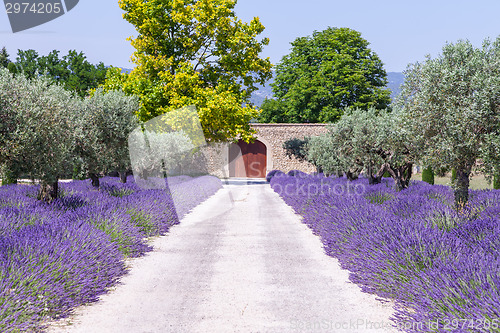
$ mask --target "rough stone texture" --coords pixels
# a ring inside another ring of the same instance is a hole
[[[284,142],[293,138],[301,138],[315,136],[319,135],[327,131],[327,124],[252,124],[252,126],[257,132],[257,140],[261,141],[267,148],[267,162],[266,173],[274,169],[278,169],[287,172],[291,170],[300,170],[307,173],[315,172],[316,168],[310,163],[287,157],[285,151],[282,147]],[[213,144],[203,149],[204,160],[206,164],[208,172],[213,175],[222,178],[226,178],[230,175],[228,166],[229,160],[229,144]]]
[[[207,170],[208,168],[210,174],[220,178],[225,178],[229,177],[228,168],[227,166],[228,162],[228,144],[211,144],[203,150],[207,165]]]
[[[300,170],[304,172],[311,173],[316,171],[316,168],[311,164],[307,162],[301,162],[294,158],[290,158],[286,156],[285,151],[282,147],[284,142],[293,138],[298,138],[302,139],[305,137],[317,136],[327,131],[327,124],[254,124],[251,126],[257,130],[257,138],[265,144],[268,149],[268,155],[270,149],[272,156],[272,165],[267,164],[267,170],[268,172],[274,169],[278,169],[284,172],[287,172],[291,170]]]
[[[316,172],[316,168],[310,163],[287,157],[283,148],[283,143],[290,139],[297,138],[302,139],[307,136],[317,136],[327,131],[327,124],[252,124],[252,126],[257,132],[257,140],[261,141],[267,148],[267,162],[266,173],[272,170],[277,169],[286,172],[293,170],[299,170],[309,173]],[[229,177],[229,144],[213,144],[203,149],[203,159],[209,173],[220,178],[225,178]]]

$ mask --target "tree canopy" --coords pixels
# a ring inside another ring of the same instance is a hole
[[[260,122],[271,122],[275,121],[297,123],[312,122],[333,122],[339,119],[345,108],[350,107],[365,109],[372,107],[379,109],[387,108],[390,102],[390,91],[385,87],[387,83],[386,74],[382,62],[376,54],[368,48],[369,44],[357,31],[347,28],[329,28],[323,31],[315,31],[312,36],[297,38],[292,44],[291,53],[283,57],[281,61],[276,68],[275,81],[272,85],[274,96],[278,103],[268,102],[262,106],[263,111]],[[276,115],[282,113],[281,117]]]
[[[139,124],[134,113],[138,106],[138,99],[117,91],[104,93],[101,89],[97,89],[93,95],[84,99],[80,98],[45,76],[29,79],[21,74],[13,74],[4,68],[0,68],[0,173],[2,180],[9,177],[14,183],[18,176],[24,175],[41,182],[40,198],[50,201],[57,197],[58,179],[72,170],[75,160],[80,160],[87,175],[101,173],[113,170],[123,171],[131,168],[128,147],[128,136]]]
[[[138,108],[137,98],[125,95],[122,91],[112,91],[104,93],[102,88],[98,88],[91,96],[86,98],[81,102],[77,112],[75,132],[75,156],[80,159],[82,163],[81,167],[87,176],[91,178],[94,186],[99,186],[98,174],[113,171],[119,171],[123,173],[131,168],[128,145],[129,134],[140,124],[135,114]]]
[[[7,68],[10,62],[9,55],[5,47],[4,46],[0,52],[0,67],[2,67]]]
[[[454,44],[450,43],[444,46],[441,55],[433,59],[429,57],[423,62],[409,65],[405,73],[406,78],[396,104],[403,112],[404,125],[410,132],[417,144],[415,148],[425,165],[430,166],[436,170],[443,167],[456,169],[457,178],[455,184],[455,200],[458,206],[465,204],[468,198],[469,177],[478,160],[483,157],[482,169],[486,171],[498,168],[498,159],[493,156],[498,151],[498,138],[500,134],[500,38],[492,42],[486,39],[482,47],[476,48],[468,41],[460,41]]]
[[[406,131],[402,126],[400,114],[396,112],[390,112],[371,108],[367,110],[355,109],[348,109],[338,122],[329,126],[328,133],[318,137],[314,137],[309,140],[307,158],[327,173],[345,173],[348,178],[355,178],[363,170],[371,184],[380,182],[383,174],[387,171],[395,181],[396,187],[400,190],[408,187],[415,158],[413,151],[413,142]]]
[[[77,93],[80,97],[84,97],[88,95],[89,90],[94,89],[104,83],[107,69],[102,62],[95,65],[88,62],[85,55],[74,50],[70,50],[67,55],[59,58],[59,51],[54,50],[45,56],[41,56],[34,50],[31,49],[27,50],[18,50],[18,55],[14,64],[8,68],[13,72],[22,73],[30,79],[42,76],[46,76],[52,80],[60,84],[66,89]]]
[[[259,54],[268,42],[267,37],[259,41],[256,37],[265,29],[257,17],[245,24],[234,15],[235,0],[154,0],[145,2],[140,0],[120,0],[119,5],[125,11],[124,18],[134,26],[138,33],[136,38],[130,38],[132,45],[135,49],[132,59],[136,66],[130,74],[123,74],[116,70],[109,71],[105,89],[122,89],[127,93],[139,96],[141,104],[138,116],[143,122],[165,113],[191,104],[197,107],[205,135],[208,140],[223,140],[238,138],[249,139],[253,133],[249,125],[250,120],[258,115],[258,110],[250,105],[249,98],[257,82],[262,84],[272,76],[270,59],[260,59]]]
[[[6,168],[15,175],[26,174],[41,181],[41,196],[46,195],[45,191],[55,191],[47,196],[49,201],[57,196],[57,180],[71,165],[73,142],[74,119],[76,106],[76,100],[72,98],[72,94],[58,85],[51,84],[47,78],[29,79],[21,75],[13,76],[7,69],[0,69],[0,113],[2,120],[0,124],[0,165],[4,173]]]

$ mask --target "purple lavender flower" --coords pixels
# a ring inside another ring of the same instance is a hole
[[[303,216],[303,220],[322,240],[326,253],[339,259],[342,267],[350,271],[350,279],[361,286],[364,291],[396,300],[395,324],[406,332],[426,332],[430,331],[447,332],[484,332],[499,331],[500,300],[500,190],[471,191],[471,199],[461,213],[454,210],[452,189],[444,186],[436,186],[414,181],[408,189],[398,192],[387,181],[370,187],[366,179],[361,178],[352,183],[343,178],[321,178],[311,176],[304,178],[282,175],[271,179],[271,187],[299,214]]]
[[[36,200],[37,186],[13,185],[0,187],[0,332],[37,331],[42,329],[45,318],[58,318],[66,316],[78,305],[95,301],[125,273],[124,257],[137,257],[152,249],[146,242],[147,237],[164,234],[188,212],[222,187],[221,181],[215,177],[205,176],[196,178],[182,177],[169,179],[169,190],[141,190],[131,178],[125,185],[114,178],[106,177],[101,180],[101,189],[92,188],[89,181],[76,181],[61,184],[62,197],[49,204]],[[176,200],[174,207],[173,193],[183,200]]]

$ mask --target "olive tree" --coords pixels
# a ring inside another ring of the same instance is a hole
[[[83,168],[92,182],[93,186],[99,187],[99,174],[111,171],[119,171],[122,182],[126,182],[126,171],[131,168],[128,146],[128,135],[140,124],[135,114],[139,107],[137,98],[125,95],[122,91],[114,91],[104,92],[100,87],[92,95],[81,102],[78,114],[78,125],[75,130],[75,154],[83,163]]]
[[[500,189],[500,131],[496,131],[496,133],[492,133],[486,137],[486,144],[481,147],[481,154],[483,170],[488,178],[493,180],[493,189]]]
[[[307,160],[321,170],[326,174],[336,174],[343,175],[343,170],[348,170],[342,160],[334,152],[338,147],[338,141],[335,140],[333,135],[323,134],[323,135],[311,137],[307,145]],[[348,177],[353,174],[347,172]]]
[[[75,111],[77,104],[71,93],[43,78],[35,78],[30,80],[20,75],[14,76],[5,69],[0,69],[0,102],[2,122],[0,126],[0,164],[4,173],[7,169],[13,175],[27,174],[32,178],[40,181],[39,199],[49,202],[58,197],[58,179],[69,167],[73,149],[73,137]]]
[[[17,96],[20,93],[18,89],[15,90],[16,82],[8,72],[2,69],[0,72],[0,168],[1,166],[0,172],[2,179],[2,185],[12,184],[17,183],[17,179],[19,175],[19,171],[17,167],[22,164],[18,160],[23,156],[15,156],[12,152],[12,148],[10,145],[17,127],[16,122],[16,110],[15,103],[12,101],[22,98]]]
[[[412,140],[408,140],[408,133],[401,127],[400,114],[396,112],[389,113],[384,110],[377,110],[373,108],[368,110],[348,109],[337,123],[330,126],[327,133],[319,137],[311,138],[308,148],[308,159],[329,173],[344,171],[348,179],[355,179],[360,172],[364,171],[369,180],[370,184],[380,183],[384,173],[388,172],[394,180],[398,191],[408,187],[411,176],[412,168],[415,157],[412,151]]]
[[[131,151],[131,156],[135,174],[140,175],[140,178],[146,179],[149,177],[158,177],[163,178],[169,175],[181,174],[183,163],[188,158],[195,147],[188,135],[181,131],[173,132],[166,131],[162,132],[149,130],[144,130],[137,128],[129,138],[129,143]]]
[[[473,168],[483,152],[487,151],[492,142],[492,136],[498,135],[500,123],[500,38],[493,42],[485,40],[481,48],[476,48],[468,41],[460,41],[454,44],[450,43],[444,46],[441,55],[433,59],[429,55],[423,63],[410,64],[405,73],[406,78],[396,104],[402,110],[404,125],[417,143],[416,148],[424,163],[436,170],[443,167],[455,168],[457,177],[455,184],[455,202],[458,208],[462,206],[468,201],[469,178]],[[486,159],[483,169],[491,169],[492,159]]]

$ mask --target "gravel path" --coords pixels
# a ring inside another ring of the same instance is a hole
[[[348,282],[348,272],[341,269],[336,260],[325,255],[320,241],[267,184],[227,185],[183,219],[181,224],[173,227],[168,234],[153,241],[155,250],[144,257],[132,261],[130,273],[122,279],[122,284],[109,294],[103,295],[98,303],[78,308],[70,319],[51,327],[50,332],[138,332],[328,332],[390,332],[392,309],[390,304],[383,304],[370,295],[362,293],[356,285]]]

